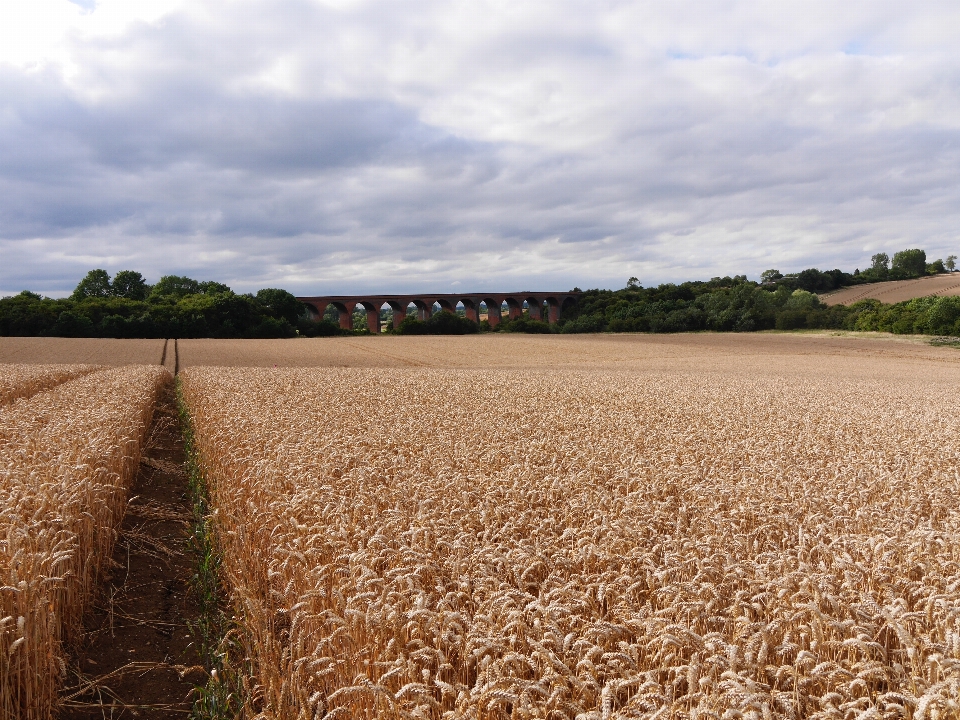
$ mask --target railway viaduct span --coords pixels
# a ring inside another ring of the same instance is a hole
[[[576,292],[522,292],[518,293],[469,293],[405,295],[321,296],[296,298],[316,311],[317,317],[322,317],[329,306],[334,306],[338,312],[340,327],[347,329],[352,328],[352,315],[358,307],[365,311],[368,328],[371,333],[381,332],[380,311],[386,304],[393,310],[393,324],[396,328],[407,316],[410,305],[415,306],[418,319],[425,320],[430,318],[437,304],[442,311],[455,313],[458,305],[462,304],[467,318],[479,323],[482,303],[486,308],[488,321],[493,328],[502,321],[502,307],[506,305],[509,320],[521,316],[525,303],[531,318],[555,323],[560,319],[561,313],[575,303],[580,294]]]

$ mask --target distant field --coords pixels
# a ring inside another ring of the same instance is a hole
[[[12,337],[0,337],[0,363],[33,364],[88,364],[117,366],[130,364],[151,365],[160,364],[166,340],[160,339],[134,339],[128,340],[88,338]],[[172,340],[169,344],[169,366],[172,370],[173,344]]]
[[[902,364],[937,362],[960,365],[960,353],[949,347],[934,348],[918,337],[818,332],[797,334],[769,333],[738,334],[694,333],[668,335],[568,335],[562,336],[480,335],[456,337],[415,337],[385,336],[275,340],[184,340],[168,342],[164,366],[173,371],[177,355],[180,369],[199,366],[242,367],[321,367],[509,369],[521,370],[533,368],[667,370],[690,372],[725,372],[736,368],[763,374],[776,373],[783,362],[788,361],[793,372],[818,373],[824,357],[837,358],[838,366],[853,376],[889,372],[891,358]],[[114,340],[51,338],[0,338],[0,363],[92,363],[104,365],[159,364],[165,347],[163,340]]]
[[[669,335],[572,335],[562,336],[480,335],[456,337],[415,337],[387,336],[277,340],[179,340],[179,368],[202,366],[259,367],[325,367],[510,369],[519,370],[536,368],[666,370],[697,372],[723,372],[735,369],[748,369],[761,374],[775,373],[781,362],[788,358],[792,369],[817,374],[824,356],[836,357],[851,375],[888,372],[892,357],[903,363],[936,361],[960,364],[960,355],[954,348],[932,348],[919,338],[859,337],[829,333],[784,334],[780,333],[737,334],[693,333]]]
[[[960,296],[960,273],[952,273],[911,280],[885,282],[860,285],[821,295],[821,300],[828,305],[844,304],[849,305],[860,300],[869,299],[876,299],[886,303],[897,303],[915,298],[934,295],[941,296]]]

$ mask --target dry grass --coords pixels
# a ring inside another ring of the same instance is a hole
[[[212,496],[225,565],[258,674],[247,709],[262,718],[745,718],[955,718],[960,716],[960,401],[946,390],[957,385],[956,365],[931,363],[909,369],[895,360],[869,378],[856,378],[847,360],[818,357],[816,376],[804,360],[779,358],[779,374],[733,369],[705,373],[613,371],[263,370],[192,368],[181,374]]]
[[[138,466],[140,450],[161,385],[169,376],[162,368],[129,366],[81,377],[11,406],[0,415],[0,584],[0,718],[49,719],[58,686],[65,672],[61,648],[78,630],[81,617],[102,564],[109,557],[127,497],[127,487]]]
[[[102,366],[88,365],[46,365],[0,364],[0,406],[7,405],[20,398],[27,398],[37,393],[54,387],[68,380],[102,369]]]

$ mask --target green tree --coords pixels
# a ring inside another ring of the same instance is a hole
[[[215,294],[228,293],[232,292],[231,288],[225,284],[214,281],[206,281],[198,283],[198,292],[205,294]]]
[[[151,297],[173,297],[178,298],[200,293],[200,285],[197,281],[185,276],[165,275],[153,286],[151,293]]]
[[[300,317],[304,314],[305,306],[297,298],[287,291],[280,289],[268,288],[259,290],[256,295],[256,299],[260,305],[270,310],[275,317],[287,320],[291,325],[295,325]]]
[[[955,271],[956,267],[956,263],[957,257],[956,255],[949,255],[944,263],[945,267],[951,272]]]
[[[920,249],[908,249],[896,253],[893,258],[892,269],[901,271],[911,277],[920,277],[926,274],[926,252]]]
[[[76,287],[71,296],[73,300],[81,300],[92,297],[109,297],[112,293],[111,283],[109,274],[104,269],[95,269],[88,272]]]
[[[627,282],[626,289],[639,289],[640,287],[639,279],[636,277],[630,277]]]
[[[819,307],[821,303],[817,295],[802,289],[798,289],[793,292],[784,305],[784,309],[805,311],[815,309]]]
[[[890,260],[888,255],[885,253],[878,253],[871,256],[872,269],[879,272],[886,272],[889,268],[889,264]]]
[[[88,337],[95,336],[95,327],[92,321],[84,315],[67,311],[61,312],[56,323],[51,330],[51,335],[62,337]]]
[[[821,271],[815,268],[809,268],[798,273],[796,282],[798,287],[807,291],[817,293],[825,293],[851,283],[852,276],[847,275],[838,269],[827,271]]]
[[[778,270],[774,269],[770,269],[761,273],[761,283],[771,283],[783,278],[783,274]]]
[[[117,272],[113,279],[111,290],[114,296],[121,297],[133,300],[145,300],[149,291],[149,287],[140,273],[135,271],[127,270]]]

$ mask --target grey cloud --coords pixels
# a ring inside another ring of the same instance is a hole
[[[935,254],[956,251],[960,201],[960,67],[954,54],[924,54],[896,31],[892,4],[872,13],[861,7],[820,37],[804,25],[778,55],[763,30],[769,20],[735,3],[741,26],[727,39],[720,30],[732,22],[715,8],[700,18],[647,17],[662,33],[644,30],[634,3],[610,4],[616,23],[590,3],[570,3],[550,13],[531,3],[514,23],[477,37],[450,20],[447,3],[365,4],[344,12],[286,0],[277,3],[197,4],[210,13],[171,15],[159,23],[135,25],[116,38],[72,40],[78,75],[66,79],[55,69],[0,68],[0,290],[68,291],[88,267],[138,268],[152,278],[171,272],[223,279],[243,291],[273,284],[304,292],[390,290],[460,286],[621,285],[630,274],[649,282],[810,266],[864,266],[870,250],[922,245]],[[260,81],[286,62],[290,89]],[[904,53],[893,60],[869,56],[879,50]]]
[[[273,97],[226,98],[210,93],[166,91],[133,106],[121,103],[84,104],[48,80],[39,87],[0,76],[0,95],[7,120],[0,127],[0,183],[4,188],[0,212],[7,238],[81,229],[94,224],[139,219],[145,231],[189,233],[199,229],[218,234],[289,235],[317,228],[317,212],[330,216],[327,224],[345,226],[323,207],[336,198],[313,194],[333,173],[342,177],[364,167],[421,168],[434,178],[447,179],[469,171],[474,164],[487,179],[498,171],[482,143],[468,142],[419,122],[411,111],[386,101],[341,99],[306,102]],[[304,189],[301,180],[315,187]]]
[[[158,88],[141,99],[85,104],[49,80],[37,89],[0,75],[0,96],[10,119],[2,127],[3,157],[0,161],[0,172],[18,177],[33,170],[43,173],[84,162],[125,172],[166,168],[182,163],[199,163],[213,167],[269,173],[293,174],[368,163],[439,162],[474,152],[476,145],[422,124],[411,110],[380,99],[329,99],[306,101],[270,96],[230,97],[214,87],[186,83]]]

